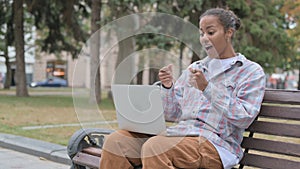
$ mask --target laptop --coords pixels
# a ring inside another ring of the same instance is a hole
[[[116,110],[119,129],[124,129],[130,131],[147,134],[156,135],[161,134],[166,132],[166,125],[163,112],[163,106],[160,93],[160,87],[156,85],[130,85],[116,84],[112,86],[112,92],[115,106]]]
[[[112,87],[112,92],[117,115],[117,120],[119,129],[124,129],[129,131],[148,134],[153,135],[162,135],[171,137],[184,136],[198,136],[198,134],[192,134],[180,133],[172,131],[172,129],[166,126],[166,122],[164,116],[164,110],[160,92],[160,87],[156,85],[133,85],[114,84]]]

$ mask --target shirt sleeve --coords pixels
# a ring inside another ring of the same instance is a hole
[[[182,110],[180,104],[179,105],[179,100],[183,99],[183,94],[184,90],[185,80],[187,78],[187,74],[185,70],[176,82],[170,89],[167,89],[162,86],[161,89],[161,93],[163,104],[164,109],[164,113],[166,121],[178,121],[182,114]]]
[[[206,88],[203,92],[204,96],[211,102],[212,110],[222,113],[224,113],[224,115],[230,123],[241,128],[247,128],[252,122],[255,118],[259,112],[263,98],[265,89],[265,75],[262,68],[259,65],[256,69],[252,67],[252,71],[248,73],[245,79],[239,86],[235,86],[226,80],[222,83],[223,87],[217,86],[213,83],[209,82],[208,86]],[[237,90],[236,92],[232,92],[232,90]]]

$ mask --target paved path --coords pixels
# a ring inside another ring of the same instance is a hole
[[[71,161],[67,154],[67,147],[60,145],[47,142],[30,138],[15,135],[0,133],[0,169],[70,169]]]
[[[71,166],[67,165],[50,161],[40,157],[34,156],[11,150],[12,149],[7,149],[0,147],[0,163],[1,167],[0,168],[7,169],[69,169],[70,167]]]

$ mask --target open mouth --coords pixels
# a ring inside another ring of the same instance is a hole
[[[211,46],[205,46],[205,50],[207,51],[211,49],[213,47]]]

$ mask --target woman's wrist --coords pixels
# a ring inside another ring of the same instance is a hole
[[[166,89],[171,89],[173,85],[173,83],[171,83],[171,85],[169,87],[164,85],[163,83],[162,86]]]

